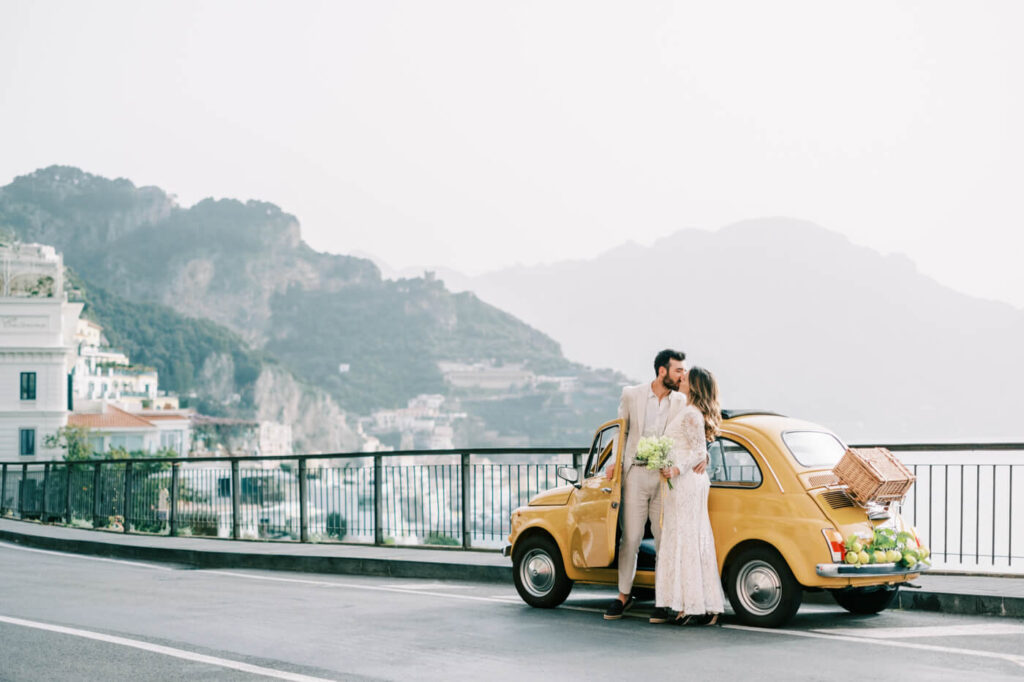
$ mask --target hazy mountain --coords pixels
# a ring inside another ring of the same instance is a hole
[[[267,202],[206,199],[187,209],[157,187],[136,188],[128,179],[109,180],[69,167],[52,166],[18,178],[0,190],[0,227],[14,231],[21,240],[53,244],[85,281],[129,301],[163,304],[186,316],[211,320],[227,327],[312,386],[328,391],[343,408],[364,416],[376,408],[404,406],[407,399],[424,392],[450,393],[437,366],[440,361],[515,363],[537,373],[578,376],[590,389],[589,396],[535,395],[524,405],[522,396],[493,396],[479,411],[488,428],[540,444],[578,443],[586,440],[594,425],[614,412],[620,378],[611,372],[595,372],[565,359],[556,341],[469,293],[453,294],[439,281],[427,276],[395,281],[383,279],[377,267],[367,259],[316,252],[302,241],[298,219]],[[522,432],[523,411],[533,409],[550,415],[547,431]],[[455,395],[472,415],[474,395]]]
[[[684,229],[647,248],[630,243],[593,259],[510,269],[475,277],[439,272],[453,290],[467,289],[559,340],[567,356],[590,365],[614,367],[635,378],[648,378],[653,354],[664,345],[683,349],[694,362],[710,368],[719,376],[726,406],[763,407],[826,423],[851,440],[1023,439],[1020,388],[1024,383],[1024,312],[1008,305],[962,295],[920,274],[905,255],[886,256],[851,243],[845,237],[807,222],[778,218],[743,222],[715,231]]]

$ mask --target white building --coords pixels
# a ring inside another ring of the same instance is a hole
[[[523,364],[509,364],[497,367],[489,363],[480,363],[470,364],[442,361],[437,364],[446,382],[453,387],[488,390],[500,390],[519,389],[531,386],[534,380],[534,375],[531,371],[524,369]]]
[[[364,424],[375,434],[396,433],[400,434],[399,449],[452,449],[454,437],[453,423],[457,420],[467,418],[465,413],[445,412],[441,409],[445,402],[445,396],[438,394],[421,394],[407,401],[407,408],[375,411],[370,418],[360,423],[360,433],[367,437],[362,431]],[[369,452],[382,448],[379,439],[375,438],[365,446]]]
[[[127,355],[120,351],[109,347],[103,334],[101,326],[89,320],[79,319],[76,336],[78,355],[74,373],[74,396],[76,401],[106,400],[115,402],[121,407],[132,412],[153,409],[177,409],[179,405],[177,396],[167,395],[158,390],[159,377],[155,368],[132,365]]]
[[[445,396],[440,394],[421,394],[407,401],[409,411],[415,411],[420,416],[436,416],[440,414],[440,410],[445,401]]]
[[[193,415],[192,424],[194,429],[193,446],[193,456],[258,456],[289,455],[294,453],[292,429],[291,425],[265,421]]]
[[[68,417],[68,425],[89,429],[89,440],[95,452],[104,453],[114,448],[122,448],[130,452],[142,451],[147,454],[153,454],[162,449],[172,449],[180,456],[187,456],[192,448],[192,412],[153,411],[133,413],[106,401],[93,401],[79,405],[80,409]]]
[[[76,358],[74,338],[83,304],[67,302],[65,295],[62,257],[49,245],[17,244],[0,244],[0,459],[29,462],[61,458],[63,450],[45,448],[45,438],[67,424],[70,374]]]
[[[580,382],[578,378],[573,376],[552,376],[540,375],[535,378],[534,383],[535,387],[540,385],[547,384],[556,386],[558,391],[562,393],[570,393],[579,390]]]

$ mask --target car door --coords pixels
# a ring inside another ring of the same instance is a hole
[[[625,420],[617,419],[603,425],[596,433],[583,470],[583,479],[571,499],[568,518],[571,543],[570,548],[573,565],[579,568],[604,568],[611,565],[615,556],[619,508],[621,501],[622,458],[625,440]],[[611,467],[611,478],[606,478],[604,470]]]
[[[708,470],[711,487],[709,494],[708,507],[720,570],[724,567],[724,561],[729,550],[748,537],[746,534],[752,523],[758,523],[757,517],[750,512],[764,499],[762,487],[763,479],[762,470],[758,460],[740,437],[726,432],[708,444],[709,461]]]

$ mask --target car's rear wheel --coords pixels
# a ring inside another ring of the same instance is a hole
[[[777,627],[789,621],[798,610],[802,599],[802,588],[793,575],[785,561],[774,549],[766,547],[753,547],[743,551],[731,562],[727,571],[726,588],[730,603],[739,620],[745,624],[762,627]]]
[[[895,600],[899,592],[899,587],[892,588],[882,587],[873,587],[853,588],[845,590],[833,590],[832,595],[838,605],[850,612],[856,614],[865,615],[876,614],[890,607]]]
[[[562,604],[571,590],[573,583],[566,575],[560,552],[554,542],[548,537],[536,535],[524,539],[517,545],[513,553],[514,583],[521,598],[529,605],[540,608],[552,608]]]

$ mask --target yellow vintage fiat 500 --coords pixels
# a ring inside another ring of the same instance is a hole
[[[893,603],[900,585],[920,575],[920,564],[911,570],[892,563],[849,565],[843,562],[844,539],[854,534],[869,537],[881,526],[909,532],[895,508],[863,507],[854,502],[831,470],[847,449],[837,436],[821,426],[767,412],[725,410],[720,437],[709,445],[711,486],[709,509],[725,591],[739,620],[750,625],[777,627],[788,621],[799,608],[804,590],[829,590],[839,605],[855,613],[878,613]],[[558,475],[567,485],[540,493],[511,514],[511,531],[504,554],[512,557],[515,587],[526,603],[549,609],[564,602],[574,583],[617,585],[616,559],[625,422],[618,418],[599,427],[581,471],[569,466],[558,469]],[[654,543],[646,539],[641,549],[634,587],[649,591],[654,585]],[[611,479],[604,471],[611,464]]]

